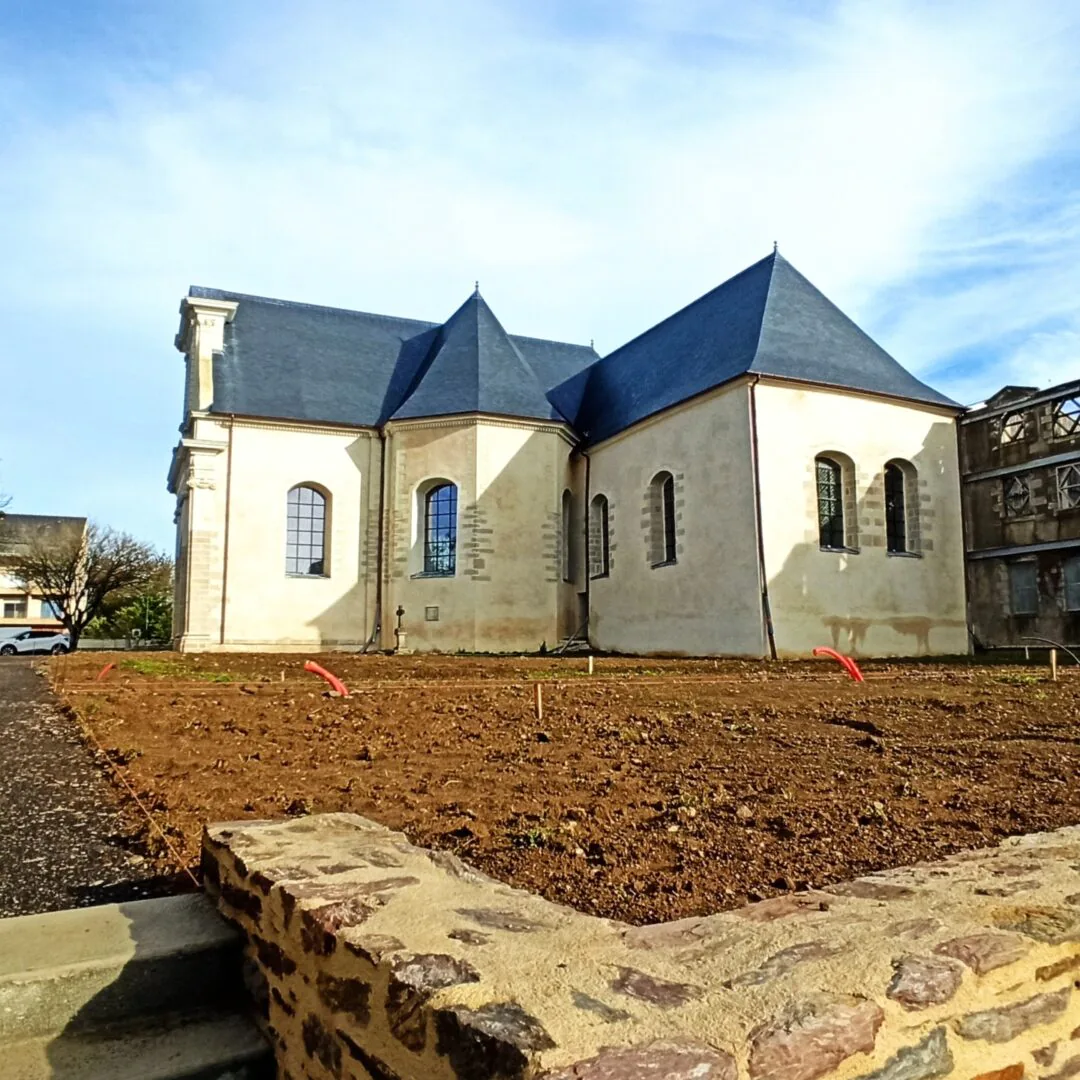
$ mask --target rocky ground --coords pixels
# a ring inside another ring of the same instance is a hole
[[[176,890],[179,885],[168,870],[163,878],[156,863],[144,854],[138,832],[122,816],[113,787],[81,739],[75,719],[59,709],[46,680],[34,672],[30,659],[0,657],[0,917],[139,898]]]
[[[120,666],[99,683],[93,680],[108,657],[75,655],[48,662],[59,693],[89,725],[193,865],[204,822],[348,809],[405,831],[415,843],[451,849],[492,875],[592,913],[638,922],[660,921],[738,906],[753,899],[825,884],[1080,820],[1080,674],[1067,668],[1055,684],[1045,669],[959,664],[869,664],[865,684],[854,684],[832,663],[769,664],[752,662],[600,660],[589,677],[585,658],[321,657],[350,685],[350,698],[332,697],[296,656],[145,656],[114,657]],[[41,792],[53,778],[93,774],[84,752],[76,771],[35,750],[28,785]],[[144,836],[163,876],[179,869],[152,837]],[[21,750],[0,781],[18,790]],[[534,687],[544,687],[544,719],[534,716]],[[27,724],[28,709],[9,709],[12,724]],[[71,851],[71,831],[50,850]],[[100,777],[88,798],[102,804]],[[48,798],[70,803],[67,787]],[[40,855],[32,837],[22,847]]]

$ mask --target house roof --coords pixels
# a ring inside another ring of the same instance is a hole
[[[544,419],[559,417],[544,391],[596,360],[596,353],[588,347],[508,335],[480,296],[476,293],[444,324],[310,305],[195,286],[189,290],[190,297],[238,301],[235,317],[226,325],[223,352],[214,358],[214,398],[210,411],[372,427],[388,419],[479,412]]]
[[[557,416],[545,395],[550,383],[543,384],[477,290],[436,333],[428,354],[412,380],[412,387],[404,401],[393,413],[394,419],[477,412],[533,417]]]
[[[82,535],[88,520],[84,517],[14,514],[0,512],[0,558],[18,555],[25,552],[32,541],[38,540],[44,543],[64,542]]]
[[[549,400],[592,443],[605,439],[660,411],[746,374],[768,375],[959,409],[958,405],[914,377],[858,327],[778,253],[773,253],[550,391]]]

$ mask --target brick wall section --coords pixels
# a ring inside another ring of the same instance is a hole
[[[946,1076],[962,1080],[1069,1080],[1080,1069],[1080,827],[1012,840],[999,847],[864,878],[820,891],[786,895],[720,915],[639,928],[583,915],[490,880],[447,854],[414,848],[402,836],[353,815],[331,814],[283,822],[222,824],[208,828],[203,852],[207,887],[245,936],[263,1019],[276,1049],[281,1080],[357,1077],[397,1080],[663,1080],[927,1080]]]

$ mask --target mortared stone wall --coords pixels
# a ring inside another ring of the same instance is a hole
[[[246,934],[250,979],[263,1023],[275,1047],[281,1080],[360,1078],[376,1080],[897,1080],[1066,1080],[1080,1073],[1080,828],[1012,839],[998,847],[866,877],[819,891],[786,895],[717,915],[639,928],[585,915],[489,879],[448,854],[413,847],[403,836],[352,814],[328,814],[287,821],[225,823],[207,828],[204,846],[205,883],[223,911]]]

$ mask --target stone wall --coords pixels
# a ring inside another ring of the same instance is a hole
[[[1080,1074],[1080,827],[1006,841],[1001,847],[867,877],[823,890],[785,895],[722,914],[641,928],[590,917],[491,880],[447,854],[415,848],[399,834],[353,815],[333,814],[272,823],[244,822],[209,827],[203,848],[207,887],[247,937],[253,984],[285,1080],[361,1077],[376,1080],[522,1078],[553,1080],[848,1080],[924,1080],[948,1076],[963,1080],[1065,1080]]]

